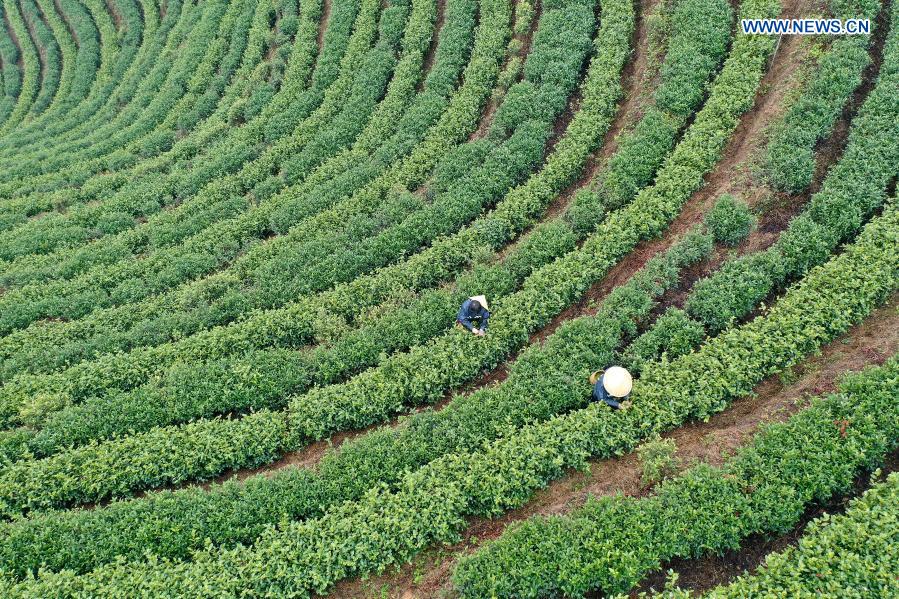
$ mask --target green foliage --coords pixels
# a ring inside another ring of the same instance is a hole
[[[755,224],[756,220],[747,204],[729,194],[723,194],[717,201],[712,209],[703,220],[705,224],[715,237],[717,242],[730,246],[736,246],[749,234]]]
[[[669,308],[657,319],[649,329],[634,340],[620,356],[620,361],[632,371],[638,374],[650,363],[663,357],[673,359],[686,354],[700,345],[706,335],[705,327],[700,323],[690,318],[683,310],[676,308]]]
[[[899,583],[895,575],[895,568],[899,555],[896,539],[899,534],[895,509],[899,501],[899,474],[895,473],[888,476],[885,481],[874,484],[864,495],[851,503],[844,514],[834,515],[825,514],[810,523],[799,540],[798,546],[767,555],[763,566],[754,575],[745,574],[728,585],[713,589],[703,596],[712,598],[742,597],[766,595],[793,596],[822,596],[826,595],[852,597],[879,596],[883,597],[894,596],[899,592]],[[681,597],[682,593],[675,591],[663,595],[667,597]]]
[[[673,557],[692,558],[712,552],[737,549],[741,541],[752,534],[783,532],[794,526],[808,506],[849,490],[857,476],[882,461],[896,446],[896,404],[888,399],[897,392],[899,362],[895,357],[883,367],[866,370],[842,387],[842,394],[820,399],[785,423],[767,427],[722,468],[699,465],[660,485],[655,495],[641,499],[618,496],[594,500],[570,515],[532,519],[512,529],[457,565],[454,580],[464,596],[539,597],[562,593],[573,596],[596,590],[607,594],[626,593],[645,575]],[[746,596],[760,587],[736,586],[731,596]],[[851,423],[844,433],[834,423],[845,420]]]
[[[688,118],[699,104],[706,92],[706,87],[713,73],[725,56],[731,35],[730,27],[733,17],[733,11],[729,3],[715,0],[675,0],[668,26],[671,32],[668,40],[666,57],[660,68],[661,84],[655,94],[656,103],[661,110],[683,119]]]
[[[673,5],[669,26],[668,52],[661,67],[659,85],[655,92],[656,103],[648,107],[642,117],[632,128],[619,136],[617,150],[597,178],[595,195],[581,194],[575,200],[575,214],[620,208],[633,199],[639,190],[649,184],[676,142],[677,136],[706,94],[708,85],[723,60],[730,40],[732,12],[729,4],[721,0],[680,0]]]
[[[636,451],[642,470],[642,481],[644,485],[654,485],[675,472],[680,464],[680,459],[675,456],[677,448],[673,439],[662,439],[658,437],[641,444]]]
[[[720,331],[747,314],[776,288],[801,276],[826,259],[841,243],[855,235],[865,220],[884,203],[889,183],[895,176],[895,166],[899,161],[899,105],[895,101],[895,88],[899,81],[899,36],[894,25],[884,47],[884,61],[874,88],[867,97],[853,122],[842,158],[829,172],[819,192],[814,195],[803,213],[794,219],[775,244],[763,252],[750,254],[726,263],[719,272],[697,283],[685,307],[690,316],[704,324],[711,333]],[[899,19],[894,13],[893,22]]]
[[[20,574],[43,562],[54,570],[63,567],[86,571],[119,555],[142,556],[150,538],[166,540],[151,547],[157,555],[177,558],[196,546],[196,539],[208,538],[221,545],[251,541],[261,533],[266,522],[317,517],[340,502],[362,497],[367,490],[380,483],[394,485],[405,473],[447,453],[474,450],[517,426],[547,419],[570,408],[583,406],[589,394],[587,378],[590,365],[609,362],[613,351],[634,324],[650,312],[658,296],[677,281],[679,270],[708,254],[709,238],[690,235],[610,294],[595,317],[585,317],[565,323],[542,345],[528,347],[511,366],[508,378],[502,384],[467,395],[457,394],[446,408],[438,412],[427,411],[407,418],[396,428],[384,428],[343,444],[339,451],[326,455],[315,470],[285,470],[268,477],[254,477],[244,486],[233,483],[213,487],[208,494],[195,489],[150,495],[149,499],[116,503],[105,509],[74,512],[51,512],[10,525],[4,532],[10,542],[0,546],[0,563]],[[75,556],[65,549],[74,545],[82,548]],[[257,507],[260,495],[266,497],[264,511]],[[222,522],[221,513],[236,515]]]
[[[813,75],[800,96],[772,131],[765,160],[769,180],[775,188],[791,193],[800,193],[810,187],[815,167],[815,144],[829,135],[837,119],[854,90],[860,85],[863,70],[870,62],[869,48],[874,34],[868,35],[839,37],[835,39],[817,65]],[[844,3],[838,8],[841,18],[868,18],[873,25],[881,4],[873,0],[855,0]]]

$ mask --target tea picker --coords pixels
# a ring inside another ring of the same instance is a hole
[[[477,295],[469,298],[462,304],[457,315],[456,326],[464,328],[476,335],[481,336],[485,335],[490,314],[488,310],[487,301],[485,295]]]
[[[624,368],[616,366],[594,372],[590,377],[590,381],[593,386],[593,400],[602,401],[615,410],[628,406],[622,405],[627,399],[632,389],[632,375]]]

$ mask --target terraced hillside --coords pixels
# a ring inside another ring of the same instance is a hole
[[[0,43],[0,597],[342,597],[855,596],[899,596],[896,469],[899,459],[899,5],[886,0],[1,0]],[[869,18],[870,35],[772,36],[743,34],[741,18]],[[621,364],[634,375],[633,391],[620,411],[591,399],[590,373]],[[453,325],[461,303],[477,294],[489,299],[489,328],[483,337]]]

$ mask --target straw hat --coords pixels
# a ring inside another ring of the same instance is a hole
[[[477,301],[484,309],[489,310],[489,309],[485,295],[479,295],[468,298],[473,301]]]
[[[604,374],[603,382],[603,386],[608,393],[615,397],[625,397],[631,392],[633,383],[631,374],[625,368],[618,366],[614,366],[607,369]]]

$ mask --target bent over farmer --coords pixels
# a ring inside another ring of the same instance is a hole
[[[603,371],[596,371],[590,376],[590,381],[593,385],[593,400],[602,401],[614,409],[620,409],[628,398],[632,388],[632,378],[630,374],[625,368],[618,366],[613,366]]]
[[[490,314],[487,308],[487,301],[484,295],[477,295],[469,298],[462,304],[457,315],[457,326],[463,327],[476,335],[483,336],[486,332],[488,321]]]

